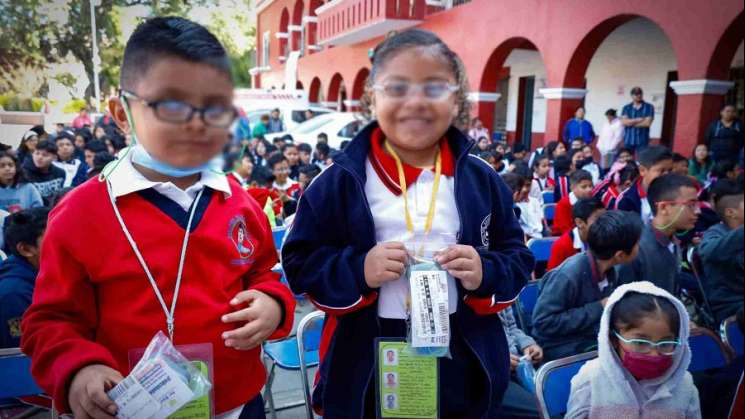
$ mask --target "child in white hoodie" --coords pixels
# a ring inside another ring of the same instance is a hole
[[[687,369],[691,359],[691,353],[687,343],[689,334],[689,318],[683,304],[669,293],[649,282],[636,282],[620,286],[610,297],[602,315],[599,336],[599,357],[585,364],[571,382],[571,391],[566,419],[590,418],[595,419],[700,419],[701,415],[698,392]]]

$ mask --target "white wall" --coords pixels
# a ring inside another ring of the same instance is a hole
[[[609,108],[615,108],[620,113],[623,106],[631,101],[630,90],[635,86],[640,86],[644,91],[644,100],[653,104],[655,108],[655,118],[650,133],[651,138],[659,138],[661,134],[666,89],[667,73],[676,70],[677,66],[675,56],[670,42],[662,30],[648,19],[637,18],[619,27],[607,37],[597,50],[591,61],[586,74],[588,92],[585,101],[587,117],[598,133],[605,120],[604,113]]]
[[[537,51],[533,50],[516,49],[512,51],[504,63],[504,67],[510,67],[510,73],[508,93],[507,118],[506,131],[516,131],[517,112],[519,87],[519,78],[529,76],[535,76],[535,81],[533,111],[533,118],[532,133],[541,133],[545,132],[546,120],[546,100],[538,93],[540,89],[546,87],[546,70],[540,55]],[[499,100],[506,100],[502,98]]]

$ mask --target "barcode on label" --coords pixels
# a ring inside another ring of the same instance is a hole
[[[114,401],[124,394],[128,390],[135,384],[135,380],[132,376],[128,376],[123,380],[108,393],[108,396]]]
[[[441,328],[441,332],[446,332],[445,327],[447,325],[449,314],[449,309],[448,305],[444,304],[439,304],[438,309],[439,307],[439,323]]]

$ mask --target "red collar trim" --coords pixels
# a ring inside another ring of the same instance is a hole
[[[642,183],[642,180],[644,180],[640,177],[637,182],[637,188],[640,198],[643,199],[647,198],[647,192]]]
[[[384,134],[380,128],[376,128],[372,133],[371,138],[371,151],[370,158],[373,168],[383,183],[390,191],[396,195],[400,195],[401,193],[398,176],[398,171],[395,160],[383,149]],[[448,141],[444,136],[440,141],[440,147],[442,159],[442,174],[449,177],[455,176],[454,157]],[[403,162],[404,175],[407,187],[415,183],[423,169],[414,167]]]

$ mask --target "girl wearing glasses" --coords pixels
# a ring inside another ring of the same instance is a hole
[[[468,152],[475,144],[457,128],[467,126],[469,113],[465,72],[457,55],[433,33],[411,29],[388,38],[375,49],[363,103],[373,120],[333,159],[334,163],[318,176],[301,197],[292,229],[283,247],[283,267],[294,292],[306,294],[328,315],[324,328],[320,381],[315,388],[314,403],[327,419],[376,418],[376,386],[374,357],[377,338],[401,339],[407,337],[407,320],[416,317],[409,312],[409,277],[405,272],[412,263],[404,243],[417,233],[444,250],[434,257],[440,276],[446,276],[447,293],[438,312],[451,326],[448,348],[452,358],[439,358],[440,419],[496,418],[509,380],[509,348],[497,313],[511,304],[530,275],[534,260],[524,244],[522,231],[513,211],[512,193],[489,164]],[[399,398],[402,407],[408,401]]]
[[[620,286],[610,297],[602,315],[598,343],[598,358],[588,362],[572,380],[572,384],[566,419],[591,418],[595,419],[640,418],[651,418],[690,419],[701,418],[699,396],[690,374],[687,370],[691,360],[691,352],[687,344],[690,326],[687,311],[681,302],[666,291],[648,282],[637,282]]]

